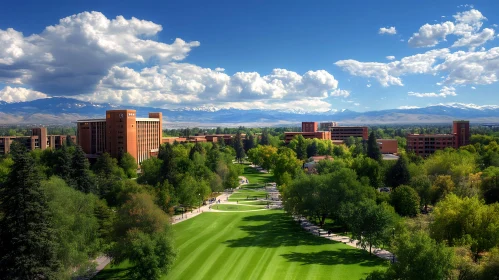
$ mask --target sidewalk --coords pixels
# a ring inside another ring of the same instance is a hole
[[[318,226],[311,223],[306,219],[302,217],[301,218],[297,216],[293,216],[294,220],[301,223],[300,224],[303,228],[308,231],[315,235],[329,239],[334,241],[341,242],[345,244],[355,248],[362,249],[361,247],[357,245],[359,241],[351,239],[349,237],[337,235],[338,234],[331,234],[329,237],[326,230],[322,229]],[[393,257],[393,254],[386,250],[378,248],[372,247],[372,253],[377,256],[384,259],[392,261]],[[366,248],[366,251],[369,251],[369,248]]]

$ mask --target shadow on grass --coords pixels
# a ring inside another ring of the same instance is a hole
[[[249,224],[240,226],[240,229],[248,233],[248,236],[237,239],[233,239],[223,242],[230,247],[255,247],[274,248],[282,246],[316,245],[333,244],[338,242],[315,236],[304,230],[297,223],[284,213],[281,212],[269,214],[248,216],[243,218],[243,222],[247,222]],[[251,225],[252,223],[256,225]]]
[[[287,262],[297,262],[303,265],[310,265],[314,264],[321,265],[336,265],[341,264],[345,265],[352,264],[371,267],[377,266],[381,266],[388,263],[387,261],[382,259],[363,251],[354,249],[341,249],[337,250],[327,250],[318,252],[308,253],[302,253],[294,252],[287,254],[280,255],[289,261]]]
[[[111,268],[100,271],[96,276],[91,279],[103,280],[105,279],[116,280],[120,279],[126,280],[130,280],[133,278],[129,277],[129,273],[132,268],[130,267],[126,268],[122,268],[116,267],[115,268]]]

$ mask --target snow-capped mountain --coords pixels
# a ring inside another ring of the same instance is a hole
[[[166,122],[171,125],[178,124],[185,124],[191,126],[198,124],[223,125],[256,125],[260,126],[283,125],[296,125],[302,121],[339,121],[342,125],[351,124],[379,124],[402,123],[447,123],[455,119],[465,119],[474,122],[499,122],[499,106],[495,105],[480,106],[472,104],[455,103],[447,104],[439,104],[422,108],[408,108],[363,112],[357,112],[346,109],[324,111],[326,112],[307,112],[301,109],[277,110],[266,110],[252,109],[244,110],[232,108],[227,109],[210,106],[204,106],[195,108],[163,109],[148,107],[122,106],[106,103],[102,104],[82,101],[69,98],[55,97],[25,102],[12,103],[0,102],[0,124],[68,124],[78,119],[89,118],[103,118],[106,110],[119,109],[136,109],[138,117],[146,117],[149,112],[162,112]]]

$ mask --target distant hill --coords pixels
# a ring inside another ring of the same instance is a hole
[[[117,109],[137,109],[137,117],[146,117],[149,112],[162,112],[166,126],[172,127],[193,126],[277,126],[296,125],[302,121],[339,121],[342,125],[351,124],[398,124],[421,123],[447,123],[456,119],[463,119],[478,123],[484,123],[499,122],[499,106],[478,106],[470,104],[462,104],[458,103],[447,105],[436,105],[423,108],[382,110],[378,111],[358,112],[347,110],[320,112],[305,112],[301,110],[266,110],[252,109],[248,110],[232,109],[219,109],[215,107],[186,108],[173,110],[148,107],[121,106],[105,103],[100,104],[68,98],[47,98],[27,102],[9,103],[0,101],[0,124],[21,124],[44,125],[57,124],[61,125],[68,124],[79,119],[90,118],[103,118],[106,110]]]

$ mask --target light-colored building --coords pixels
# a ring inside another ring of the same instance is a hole
[[[330,121],[332,122],[321,122],[319,125],[319,129],[322,131],[330,131],[333,127],[337,127],[338,125],[338,123],[336,122]]]

